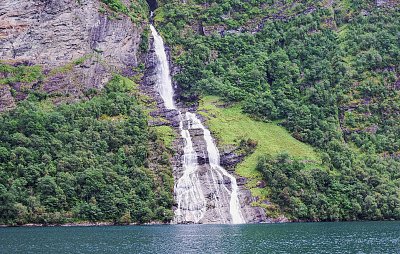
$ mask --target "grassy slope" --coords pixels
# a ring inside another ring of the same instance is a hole
[[[223,103],[216,96],[207,96],[202,99],[200,103],[199,111],[207,120],[207,124],[211,131],[219,142],[219,146],[232,145],[236,144],[243,139],[251,139],[257,141],[257,146],[255,151],[236,167],[236,173],[241,176],[248,178],[247,188],[250,188],[253,194],[261,199],[266,199],[268,195],[268,189],[256,188],[256,184],[261,178],[261,174],[256,170],[256,166],[258,157],[267,154],[276,155],[280,153],[285,152],[295,157],[319,164],[320,160],[318,154],[314,151],[312,147],[299,141],[294,138],[282,127],[277,125],[277,123],[269,123],[257,121],[242,113],[240,105],[235,105],[228,107],[221,107]]]
[[[154,126],[153,129],[157,134],[157,135],[163,142],[166,148],[173,149],[173,143],[176,138],[176,134],[173,128],[169,126]]]

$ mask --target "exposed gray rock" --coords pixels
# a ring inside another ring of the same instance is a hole
[[[237,180],[237,184],[239,187],[245,185],[247,182],[247,178],[243,177],[237,177],[236,180]]]
[[[81,96],[83,92],[91,88],[102,88],[112,76],[112,72],[128,72],[138,64],[138,50],[143,28],[132,23],[129,17],[120,15],[119,18],[109,19],[107,15],[99,12],[100,0],[26,0],[22,1],[14,0],[1,0],[0,5],[0,60],[16,64],[26,62],[42,66],[45,72],[49,73],[49,70],[70,64],[74,61],[83,57],[88,58],[85,62],[59,74],[47,78],[37,88],[50,93],[58,93],[68,96],[69,100],[73,100]],[[13,104],[3,104],[11,100],[10,98],[0,103],[0,110],[8,108]]]
[[[229,169],[234,169],[234,167],[244,159],[246,155],[240,152],[235,148],[231,149],[225,150],[221,153],[221,164],[224,168]]]
[[[256,187],[261,188],[265,188],[266,186],[266,182],[262,180],[261,180],[257,182]]]
[[[0,108],[0,112],[14,107],[15,105],[15,101],[10,91],[10,87],[8,86],[0,86],[0,106],[3,105],[5,106],[1,107]]]
[[[239,197],[240,203],[242,207],[242,213],[245,218],[247,223],[254,223],[267,222],[267,218],[265,214],[264,208],[252,206],[252,203],[256,201],[256,200],[251,194],[250,190],[247,190],[243,188],[240,188]]]

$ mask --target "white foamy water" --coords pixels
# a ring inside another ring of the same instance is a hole
[[[183,160],[183,175],[178,180],[175,186],[175,194],[178,207],[174,214],[176,215],[175,222],[190,222],[199,223],[206,211],[206,200],[202,190],[201,183],[198,174],[198,169],[197,154],[194,149],[192,140],[189,132],[191,121],[184,115],[180,114],[180,125],[181,135],[185,141]],[[188,125],[185,129],[183,125],[184,121]]]
[[[158,80],[157,84],[157,88],[162,98],[167,109],[176,109],[173,98],[174,93],[172,85],[169,66],[167,57],[165,52],[163,40],[161,36],[157,32],[153,25],[150,25],[151,31],[154,38],[154,44],[156,55],[159,61],[157,65],[157,76]]]
[[[208,210],[207,205],[207,201],[204,192],[212,193],[213,207],[216,211],[213,215],[219,218],[212,218],[219,223],[230,223],[237,224],[246,223],[241,213],[238,195],[238,188],[235,177],[228,173],[220,164],[220,154],[208,129],[206,129],[197,116],[193,113],[187,112],[183,114],[178,109],[180,118],[180,127],[181,135],[185,142],[183,159],[182,163],[183,169],[183,175],[176,181],[175,188],[175,196],[178,206],[175,212],[175,223],[181,223],[190,222],[201,223]],[[159,35],[153,25],[150,25],[151,31],[154,38],[154,46],[156,55],[158,59],[157,70],[157,89],[164,102],[166,109],[176,109],[174,101],[174,91],[172,85],[169,66],[162,37]],[[201,130],[204,134],[204,139],[206,144],[207,152],[209,160],[207,167],[206,176],[201,182],[198,161],[198,156],[194,148],[190,130],[197,130]],[[224,177],[230,180],[230,191],[224,184],[225,180]],[[226,204],[229,204],[228,215],[226,211]],[[212,188],[212,190],[208,189],[203,188]]]

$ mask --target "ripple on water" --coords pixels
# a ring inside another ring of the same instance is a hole
[[[248,253],[400,253],[400,222],[341,222],[339,223],[301,223],[279,224],[237,225],[185,225],[151,226],[101,227],[59,227],[37,228],[0,228],[0,253],[119,253]]]

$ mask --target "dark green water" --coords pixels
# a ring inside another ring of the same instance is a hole
[[[188,225],[154,226],[90,227],[58,227],[36,228],[0,228],[0,253],[155,253],[303,253],[400,253],[400,222],[344,222],[342,223],[308,223],[274,224],[242,225],[235,226],[225,225]]]

